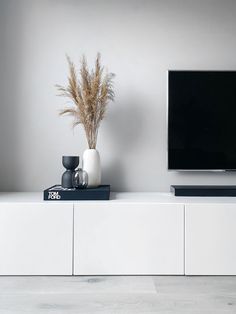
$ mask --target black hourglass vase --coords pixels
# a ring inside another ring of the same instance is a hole
[[[73,188],[73,175],[75,171],[79,164],[79,156],[63,156],[62,159],[62,163],[66,170],[62,175],[61,184],[63,188]]]

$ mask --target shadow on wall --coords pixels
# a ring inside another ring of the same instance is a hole
[[[4,1],[5,2],[0,2],[0,32],[1,48],[0,71],[0,94],[1,96],[0,111],[0,191],[16,191],[20,183],[20,179],[18,173],[21,165],[19,163],[18,165],[20,144],[20,137],[19,114],[22,109],[19,104],[21,100],[20,97],[22,94],[20,90],[21,70],[21,51],[18,47],[18,42],[14,38],[21,38],[22,33],[20,8],[14,8],[14,11],[20,13],[14,17],[14,27],[11,27],[13,21],[8,18],[10,17],[12,12],[12,3]]]
[[[132,163],[131,156],[135,156],[139,158],[134,152],[139,151],[143,141],[145,120],[143,118],[144,115],[142,105],[139,100],[137,101],[133,100],[123,104],[115,103],[112,108],[113,109],[108,110],[108,115],[104,126],[105,130],[104,139],[106,141],[105,136],[109,136],[109,150],[112,151],[112,160],[108,159],[103,168],[103,178],[104,182],[110,182],[112,186],[113,191],[121,190],[121,186],[123,191],[127,190],[126,179],[125,173],[129,170],[128,167]]]

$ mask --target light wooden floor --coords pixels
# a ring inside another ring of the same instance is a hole
[[[153,277],[141,276],[120,276],[116,277],[0,277],[0,313],[3,314],[46,314],[76,314],[80,313],[87,314],[99,313],[108,314],[145,314],[149,313],[176,314],[189,314],[194,313],[215,314],[236,313],[236,277],[185,277],[157,276]]]

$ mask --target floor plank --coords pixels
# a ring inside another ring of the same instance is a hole
[[[179,294],[218,294],[222,295],[227,294],[231,294],[231,293],[235,295],[236,289],[236,276],[173,276],[154,276],[153,279],[156,289],[158,293],[165,293],[172,294],[170,293]]]
[[[64,276],[59,277],[29,276],[31,277],[22,276],[16,277],[12,276],[0,277],[0,294],[13,294],[50,293],[63,294],[106,293],[156,293],[155,285],[151,276],[95,276],[91,277],[87,276]]]

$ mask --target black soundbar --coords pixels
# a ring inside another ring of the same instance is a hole
[[[236,197],[236,186],[228,186],[208,185],[171,185],[171,191],[175,193],[173,194],[176,196],[193,196],[198,197],[196,196],[207,197]]]

